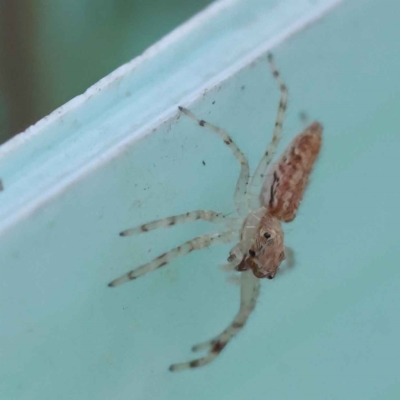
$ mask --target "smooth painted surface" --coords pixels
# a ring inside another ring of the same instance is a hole
[[[1,360],[0,394],[6,399],[188,399],[398,399],[400,394],[398,372],[400,324],[398,319],[400,283],[398,229],[400,223],[397,156],[400,148],[400,90],[398,46],[400,36],[397,19],[400,8],[392,1],[362,0],[345,2],[321,20],[274,49],[276,61],[290,91],[290,102],[281,149],[302,128],[297,114],[302,110],[325,124],[324,147],[297,219],[286,227],[286,240],[296,253],[296,266],[272,281],[263,282],[260,301],[245,330],[223,352],[220,358],[207,368],[173,375],[167,369],[170,363],[190,359],[190,346],[223,330],[238,308],[238,288],[226,284],[224,274],[216,267],[225,260],[229,246],[220,246],[184,257],[163,270],[114,290],[105,286],[111,279],[189,238],[213,228],[205,224],[192,224],[130,238],[119,238],[118,231],[155,218],[200,208],[233,212],[232,196],[239,168],[226,147],[217,138],[183,118],[169,120],[158,130],[135,143],[129,142],[117,156],[58,194],[43,207],[6,231],[0,239],[1,269]],[[279,95],[264,57],[200,97],[191,107],[196,114],[229,130],[254,167],[271,136]]]

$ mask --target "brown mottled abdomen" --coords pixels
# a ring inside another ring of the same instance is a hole
[[[314,122],[293,140],[279,160],[273,165],[264,182],[260,196],[260,200],[263,206],[267,207],[270,214],[282,221],[289,222],[295,218],[297,211],[305,191],[312,168],[320,150],[322,138],[322,133],[323,127],[319,122]]]

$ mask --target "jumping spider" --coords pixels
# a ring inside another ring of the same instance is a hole
[[[208,221],[227,228],[221,232],[202,235],[183,244],[163,254],[151,261],[123,275],[110,283],[111,288],[135,279],[166,265],[172,260],[196,250],[202,249],[220,243],[238,242],[230,251],[225,270],[240,271],[241,298],[240,309],[230,325],[221,333],[212,339],[193,347],[193,351],[207,350],[207,354],[203,357],[187,362],[170,365],[170,371],[178,371],[203,366],[214,360],[234,336],[243,328],[255,306],[259,291],[259,278],[273,279],[281,263],[286,257],[283,232],[281,222],[289,222],[294,219],[305,190],[311,170],[320,150],[323,128],[319,122],[313,122],[293,140],[278,161],[268,169],[282,134],[282,126],[287,105],[288,91],[277,70],[271,54],[268,54],[268,60],[272,73],[280,88],[281,96],[272,139],[251,178],[247,159],[227,132],[203,120],[199,119],[187,109],[179,107],[180,112],[193,120],[200,126],[217,134],[230,149],[240,164],[241,168],[234,195],[234,202],[238,217],[230,217],[214,211],[199,210],[158,220],[121,232],[120,236],[128,236],[156,229],[199,220]]]

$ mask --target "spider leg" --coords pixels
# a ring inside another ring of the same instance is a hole
[[[260,207],[259,195],[263,181],[267,171],[268,166],[273,158],[276,151],[277,146],[282,135],[282,128],[287,106],[288,92],[287,87],[281,79],[279,73],[273,60],[272,54],[268,54],[268,60],[272,73],[278,84],[281,92],[281,96],[277,113],[276,121],[274,127],[272,140],[268,146],[255,171],[251,179],[248,190],[247,199],[250,209],[254,210]]]
[[[205,128],[215,133],[222,138],[224,142],[230,149],[241,166],[240,174],[237,183],[234,196],[234,201],[235,207],[239,214],[244,216],[248,214],[248,209],[246,197],[248,183],[250,178],[249,165],[247,159],[227,132],[222,129],[203,120],[199,120],[193,113],[183,107],[179,107],[179,110],[184,114],[196,122],[200,126]]]
[[[187,213],[173,216],[153,221],[121,232],[119,236],[129,236],[140,233],[146,232],[157,229],[190,222],[198,220],[206,221],[222,225],[228,228],[239,228],[242,219],[234,218],[227,218],[224,214],[206,210],[198,210]]]
[[[203,235],[193,239],[163,254],[149,262],[125,274],[109,283],[108,286],[113,287],[121,285],[129,281],[137,278],[166,265],[175,258],[185,255],[193,251],[205,248],[215,244],[224,243],[228,243],[238,239],[239,231],[229,231],[227,232],[220,232]]]
[[[229,263],[222,265],[219,267],[222,271],[227,272],[233,273],[226,278],[226,282],[233,285],[240,286],[241,284],[241,275],[237,275],[237,266],[234,262],[229,262]]]
[[[227,263],[225,264],[220,266],[220,269],[225,272],[232,272],[236,271],[236,265],[233,263]]]
[[[289,269],[290,268],[294,267],[295,263],[295,257],[293,249],[287,246],[285,246],[285,253],[286,265]]]
[[[199,367],[210,363],[216,358],[234,336],[243,328],[255,306],[258,297],[260,284],[259,279],[256,278],[251,271],[246,271],[241,274],[241,302],[239,311],[232,322],[221,334],[210,340],[194,346],[191,350],[196,351],[207,349],[209,353],[205,356],[191,361],[171,365],[169,369],[172,371],[181,371],[186,369]]]
[[[233,285],[238,286],[242,285],[241,284],[241,277],[237,275],[231,275],[226,278],[226,282]]]

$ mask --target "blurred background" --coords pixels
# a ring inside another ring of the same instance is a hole
[[[72,98],[84,92],[87,88],[118,67],[138,55],[170,31],[209,4],[212,0],[67,0],[0,0],[0,144],[17,134]]]

